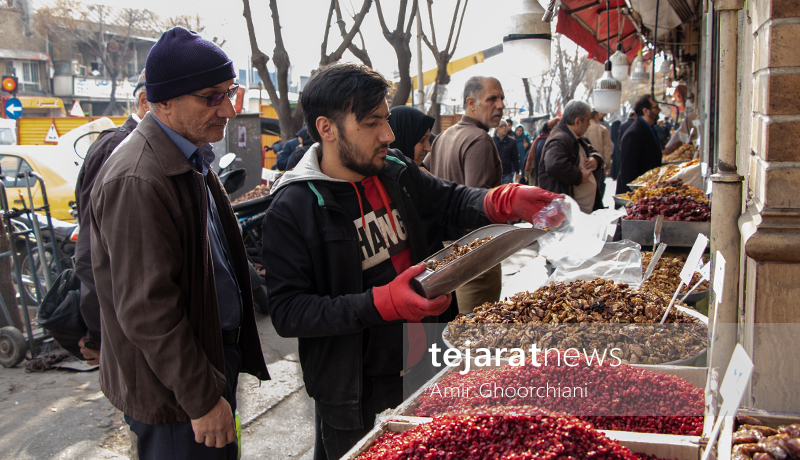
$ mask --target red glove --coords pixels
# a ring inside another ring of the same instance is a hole
[[[503,223],[521,219],[531,223],[534,215],[556,198],[564,198],[563,195],[553,193],[535,186],[526,186],[518,184],[507,184],[491,189],[484,199],[484,210],[488,219],[495,223]]]
[[[425,264],[420,264],[409,268],[399,275],[387,285],[373,288],[373,295],[374,303],[382,318],[386,321],[393,321],[401,319],[412,321],[419,321],[425,317],[438,315],[444,312],[451,302],[452,295],[441,296],[430,300],[419,295],[415,292],[410,283],[412,278],[425,270]]]

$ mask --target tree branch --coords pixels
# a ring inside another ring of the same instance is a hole
[[[360,48],[351,41],[347,49],[367,66],[372,68],[372,64],[364,43],[363,37],[359,27],[358,33],[362,42],[362,48]],[[335,0],[335,9],[337,17],[337,22],[342,36],[346,36],[346,30],[342,16],[339,1]]]
[[[454,41],[452,50],[448,51],[451,56],[455,54],[455,52],[460,35],[460,34],[462,27],[468,0],[465,0],[463,8],[461,17],[458,28],[458,32],[457,32],[455,41]]]
[[[364,0],[361,11],[355,16],[353,25],[351,29],[345,37],[343,37],[343,41],[337,50],[325,59],[327,62],[320,64],[323,65],[340,60],[345,50],[347,50],[352,42],[353,38],[360,28],[361,23],[371,7],[372,0]]]
[[[450,45],[452,41],[453,35],[458,17],[458,13],[460,4],[461,4],[461,0],[457,0],[456,6],[454,10],[454,15],[452,20],[450,29],[446,46],[444,47],[445,52],[448,52]]]
[[[436,37],[433,17],[432,10],[432,6],[433,0],[427,0],[428,5],[429,19],[430,22],[433,47],[438,50],[438,47]],[[423,33],[423,39],[425,39],[427,44],[428,43],[425,36]]]
[[[418,0],[414,0],[412,4],[411,14],[410,12],[408,24],[406,28],[405,33],[410,39],[411,29],[413,24],[416,17],[417,10],[418,6]]]
[[[376,8],[380,26],[384,35],[385,36],[391,33],[388,28],[388,27],[385,22],[381,4],[379,0],[375,0]]]
[[[323,41],[321,45],[321,57],[320,61],[323,61],[327,55],[327,49],[329,33],[331,26],[331,22],[333,14],[337,0],[331,0],[331,2],[327,18],[326,27],[324,36]]]

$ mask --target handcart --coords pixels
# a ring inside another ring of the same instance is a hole
[[[49,254],[54,259],[55,267],[61,267],[58,252],[55,246],[56,240],[44,180],[40,175],[32,171],[26,171],[17,173],[17,178],[23,179],[27,187],[29,208],[25,205],[26,201],[20,192],[23,209],[9,208],[3,176],[0,172],[0,212],[9,242],[9,250],[0,254],[0,262],[10,256],[13,263],[12,277],[17,289],[17,297],[20,301],[26,338],[13,324],[9,309],[4,299],[0,295],[0,308],[9,326],[0,328],[0,364],[4,367],[14,367],[27,357],[32,359],[42,352],[49,350],[52,340],[43,329],[38,328],[34,331],[29,310],[28,299],[25,294],[26,284],[33,284],[37,304],[30,306],[37,309],[44,295],[39,278],[39,272],[43,275],[44,288],[49,289],[52,284],[49,262]],[[23,255],[18,252],[23,251],[33,265],[34,253],[38,254],[41,270],[31,267],[29,280],[23,277],[21,266]],[[33,207],[32,181],[38,181],[41,187],[43,206]],[[47,225],[41,227],[35,215],[36,211],[45,213]],[[31,224],[30,228],[16,219],[25,215]],[[42,236],[43,232],[50,232],[50,241],[46,242]]]

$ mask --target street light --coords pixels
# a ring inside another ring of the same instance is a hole
[[[521,0],[521,5],[510,10],[519,12],[510,16],[510,23],[507,34],[503,39],[503,52],[508,63],[509,73],[515,76],[527,78],[545,75],[550,70],[550,61],[551,37],[550,23],[542,20],[545,10],[539,4],[537,0]]]

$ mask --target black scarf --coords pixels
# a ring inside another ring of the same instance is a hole
[[[436,118],[427,115],[415,108],[406,106],[398,106],[391,109],[391,114],[389,118],[389,123],[395,136],[395,141],[389,145],[392,148],[399,149],[404,155],[412,161],[414,161],[414,153],[416,144],[420,141],[428,130],[432,128]]]

